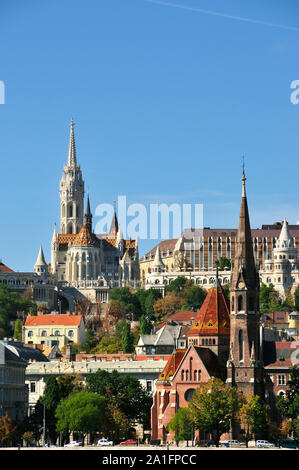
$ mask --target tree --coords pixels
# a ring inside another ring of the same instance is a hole
[[[127,375],[122,378],[116,370],[114,370],[110,373],[104,370],[98,370],[96,373],[88,375],[86,379],[88,391],[107,397],[108,403],[121,411],[131,423],[138,422],[142,423],[147,426],[149,425],[150,410],[152,405],[152,395],[144,389],[137,378]]]
[[[139,322],[140,332],[141,335],[146,335],[151,333],[152,327],[152,323],[148,317],[144,315],[143,314],[140,318]]]
[[[10,291],[3,283],[0,283],[0,328],[3,332],[3,336],[12,336],[13,333],[11,329],[11,322],[14,322],[17,318],[19,312],[28,312],[28,311],[32,305],[32,301],[26,297],[21,297],[18,293]]]
[[[175,292],[168,292],[164,298],[158,300],[154,305],[154,309],[156,318],[160,320],[164,317],[166,317],[175,313],[181,309],[184,303],[183,297],[179,295]]]
[[[17,429],[12,422],[12,419],[8,416],[7,412],[5,415],[0,418],[0,442],[1,446],[5,446],[11,444],[16,435],[16,431]]]
[[[119,409],[115,405],[109,404],[107,408],[104,427],[103,432],[106,437],[114,442],[116,442],[122,439],[126,439],[129,436],[131,424],[124,412]]]
[[[134,336],[131,331],[130,323],[128,322],[125,323],[122,333],[122,349],[124,353],[132,353],[134,350],[134,340],[135,340]]]
[[[90,329],[87,329],[85,335],[85,340],[84,347],[86,352],[90,352],[97,344],[98,341],[95,333],[94,330]]]
[[[218,266],[219,270],[231,270],[231,260],[228,258],[224,257],[220,257],[219,261],[219,265]]]
[[[211,433],[215,441],[216,446],[218,447],[220,438],[223,433],[229,432],[231,425],[235,422],[237,414],[242,405],[242,394],[234,387],[230,388],[226,386],[220,379],[212,377],[207,383],[201,383],[194,393],[188,406],[191,417],[197,429]]]
[[[46,415],[46,431],[51,441],[52,442],[56,442],[57,437],[55,411],[61,399],[60,388],[58,382],[54,376],[50,376],[47,381],[46,386],[44,392],[42,396],[39,400],[40,404],[45,407]]]
[[[169,422],[167,426],[167,430],[171,430],[175,432],[175,440],[178,444],[179,441],[190,440],[193,438],[193,422],[190,415],[190,410],[187,408],[179,408],[176,413]]]
[[[82,390],[73,393],[59,404],[56,410],[55,415],[57,422],[57,431],[66,433],[70,431],[78,433],[82,435],[83,443],[85,438],[88,433],[100,432],[104,428],[107,403],[106,399],[98,394]]]
[[[245,435],[246,448],[248,445],[248,441],[254,437],[256,440],[256,436],[262,435],[266,433],[267,425],[267,410],[266,405],[261,404],[259,396],[255,395],[250,395],[244,403],[240,410],[240,420],[244,427],[245,432],[244,437]]]
[[[115,327],[116,323],[120,320],[121,320],[125,319],[128,312],[127,308],[124,302],[119,300],[111,300],[108,304],[105,316],[103,322],[103,327],[104,327],[106,331],[112,331]]]
[[[281,414],[285,419],[289,419],[290,427],[294,437],[299,439],[299,366],[295,365],[290,370],[290,379],[287,384],[288,385],[288,389],[286,393],[286,397],[281,396],[276,398],[277,404]]]
[[[111,290],[110,297],[111,302],[112,300],[116,301],[123,302],[126,308],[127,312],[128,313],[132,313],[135,315],[139,315],[141,310],[140,303],[137,295],[131,291],[129,287],[115,287]]]
[[[22,340],[22,330],[23,324],[21,319],[17,319],[14,324],[14,333],[13,337],[17,340],[21,342]]]
[[[199,286],[193,285],[188,288],[187,290],[183,295],[184,301],[184,308],[192,310],[199,310],[202,305],[204,301],[207,294],[207,292]]]
[[[191,285],[192,285],[192,282],[184,276],[178,276],[177,278],[170,282],[166,289],[166,292],[176,292],[177,294],[184,291],[185,289]]]
[[[106,335],[102,337],[102,338],[95,348],[93,348],[92,352],[102,354],[100,353],[105,353],[105,352],[109,354],[116,353],[120,351],[122,351],[122,342],[119,338],[112,334],[108,335]]]

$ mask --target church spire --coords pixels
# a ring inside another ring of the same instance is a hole
[[[258,281],[252,244],[251,230],[246,193],[246,185],[245,183],[246,179],[244,167],[243,166],[242,183],[242,195],[238,230],[236,244],[236,250],[232,275],[232,288],[236,288],[240,277],[240,273],[242,273],[246,287],[255,289],[258,285]]]
[[[69,167],[75,167],[77,166],[76,151],[75,143],[74,128],[74,122],[72,117],[70,127],[70,134],[69,147],[67,165]]]
[[[85,215],[85,225],[88,229],[91,234],[92,231],[92,214],[90,209],[90,205],[89,194],[87,197],[87,203]]]

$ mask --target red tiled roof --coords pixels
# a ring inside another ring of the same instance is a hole
[[[195,319],[191,327],[188,332],[188,336],[199,335],[215,335],[219,334],[230,335],[230,317],[229,308],[222,288],[220,286],[210,288],[206,297],[199,311],[195,315]]]
[[[31,316],[27,317],[24,326],[48,326],[52,325],[73,326],[79,326],[83,317],[80,315],[55,314],[43,314],[45,315]]]
[[[14,271],[5,265],[1,262],[0,263],[0,272],[2,272],[13,273]]]

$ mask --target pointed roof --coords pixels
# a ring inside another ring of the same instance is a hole
[[[84,214],[89,215],[93,215],[91,214],[90,205],[89,194],[88,194],[87,198],[86,213]]]
[[[40,248],[35,266],[44,266],[48,264],[46,263],[42,247],[41,245]]]
[[[56,241],[57,237],[57,232],[56,223],[54,223],[54,228],[52,238],[52,243],[54,243]]]
[[[117,215],[116,216],[116,212],[114,209],[114,212],[110,228],[109,234],[110,238],[111,236],[115,238],[116,238],[119,229]]]
[[[277,247],[282,248],[294,248],[294,240],[290,233],[288,225],[286,218],[285,218],[283,222],[283,223],[278,241],[277,246]]]
[[[221,369],[216,355],[208,348],[201,347],[197,347],[191,344],[187,349],[179,349],[172,353],[172,354],[168,360],[167,363],[157,379],[158,382],[167,382],[172,380],[178,373],[188,355],[192,354],[196,354],[209,375],[211,377],[213,376],[223,378]]]
[[[210,288],[206,297],[199,311],[194,314],[195,318],[194,321],[187,334],[188,336],[201,335],[205,336],[208,335],[230,335],[230,318],[229,307],[222,287],[220,286]]]
[[[70,134],[69,147],[67,165],[69,167],[73,167],[74,169],[77,165],[76,152],[75,142],[74,129],[74,122],[72,118],[70,126]]]
[[[162,260],[160,249],[159,245],[158,244],[156,251],[154,260],[152,264],[152,267],[159,266],[163,266],[164,268],[164,264]]]
[[[91,235],[89,228],[87,224],[81,228],[80,233],[75,236],[74,240],[70,241],[71,245],[73,246],[80,247],[97,246],[98,244],[96,238]]]
[[[247,202],[245,182],[246,180],[244,169],[243,171],[242,178],[242,193],[239,223],[236,242],[236,246],[233,270],[232,273],[232,280],[231,285],[233,289],[237,287],[240,276],[245,283],[246,287],[255,289],[259,283],[258,278],[253,251],[251,232],[249,214]]]

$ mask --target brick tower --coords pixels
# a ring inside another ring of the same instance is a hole
[[[235,386],[246,395],[251,394],[256,394],[263,397],[263,367],[261,355],[259,317],[259,278],[254,258],[248,209],[245,184],[246,178],[243,169],[242,182],[242,194],[239,224],[236,245],[236,251],[232,273],[230,292],[230,348],[229,359],[227,363],[227,383],[232,386]]]

